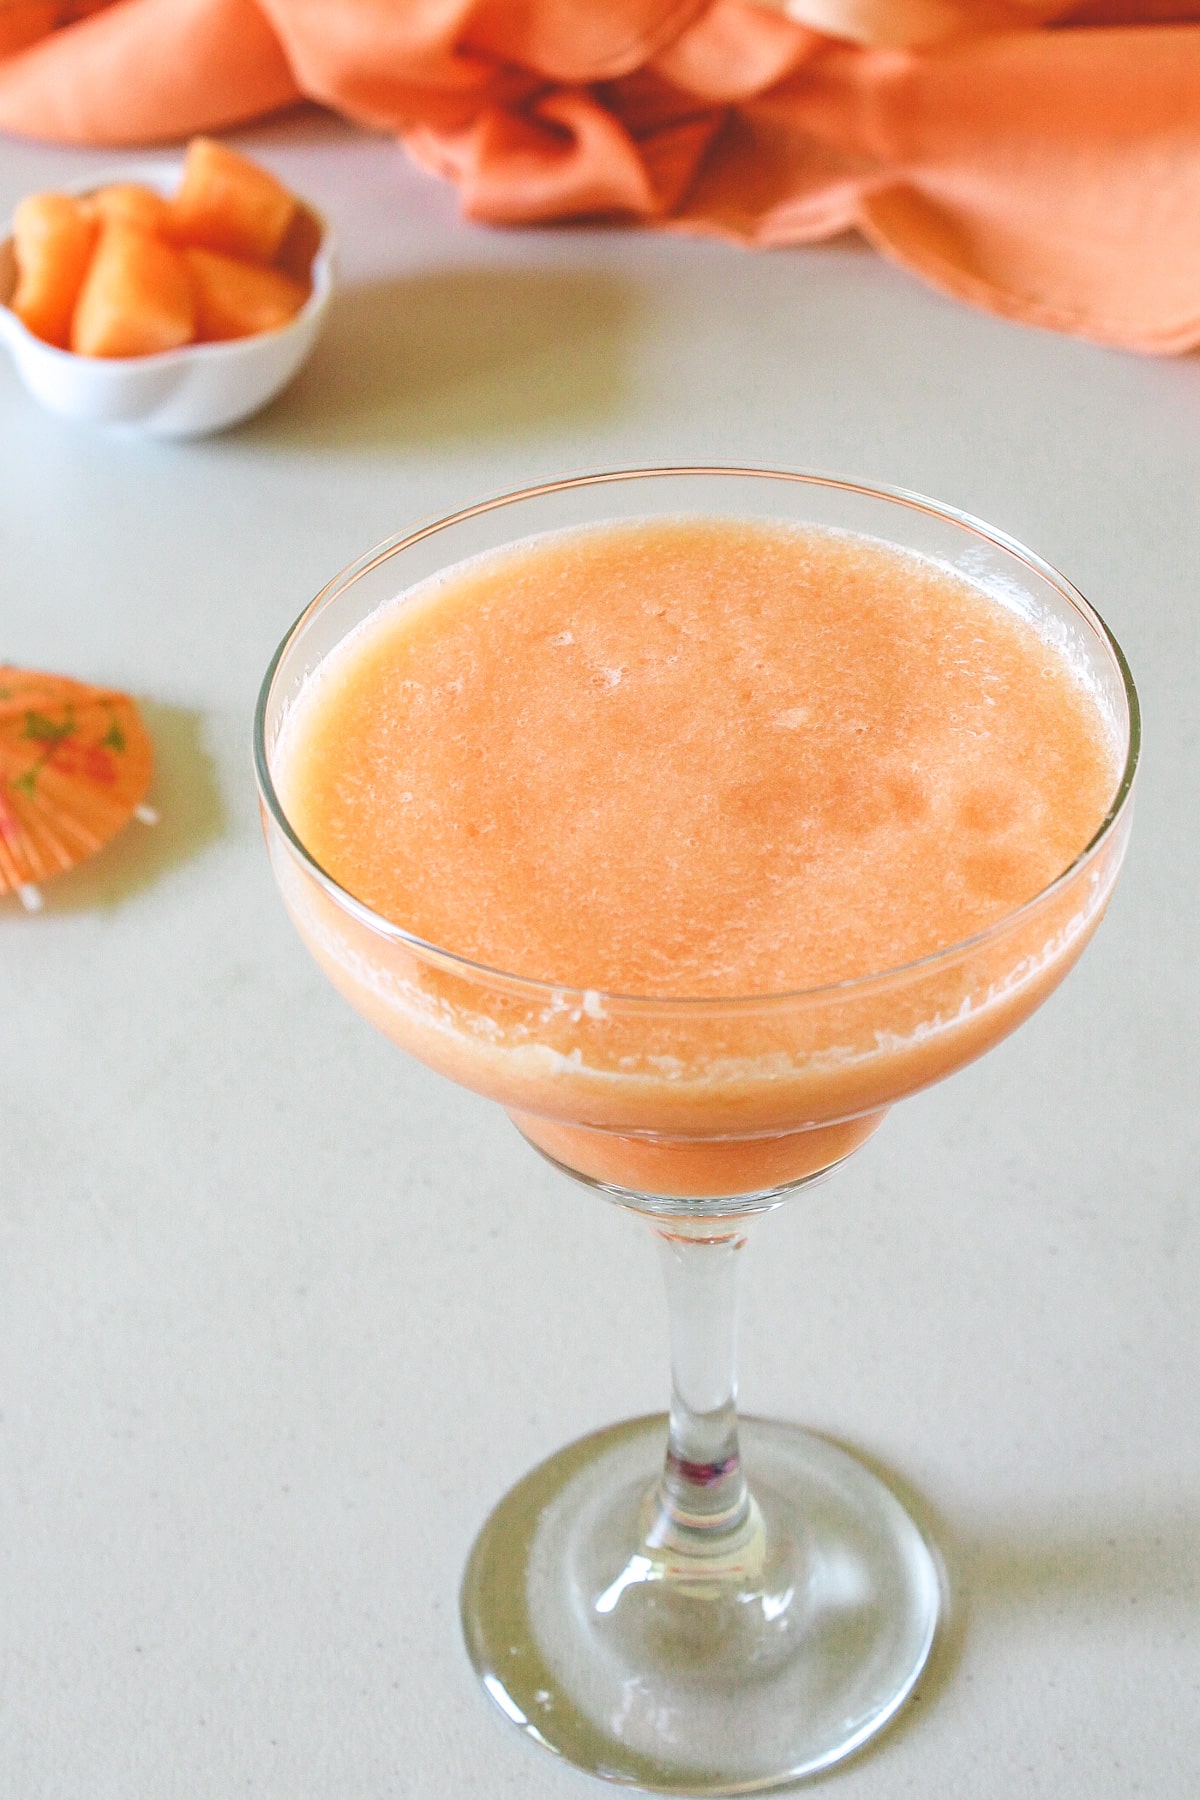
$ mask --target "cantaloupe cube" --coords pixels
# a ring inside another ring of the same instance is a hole
[[[305,303],[308,289],[279,271],[210,251],[190,248],[181,252],[193,279],[196,307],[196,335],[201,341],[223,340],[260,334],[284,326]]]
[[[188,147],[181,186],[171,205],[171,230],[176,242],[266,264],[272,261],[287,232],[297,204],[293,196],[270,173],[218,142],[203,137],[192,140]]]
[[[68,345],[72,317],[96,241],[97,228],[74,197],[68,195],[50,192],[31,195],[20,202],[14,215],[13,236],[18,279],[10,305],[31,333],[62,349]]]
[[[70,348],[78,354],[100,357],[128,357],[159,353],[185,345],[193,340],[195,313],[191,280],[181,254],[154,235],[117,219],[103,227],[73,317]]]
[[[312,265],[322,242],[323,232],[321,221],[303,202],[297,201],[292,220],[273,259],[273,266],[306,285],[310,283]]]
[[[11,55],[32,45],[55,29],[62,22],[57,0],[7,0],[7,4],[0,5],[0,57]]]
[[[136,183],[116,183],[97,189],[82,201],[83,209],[101,224],[117,220],[133,225],[143,230],[166,234],[169,225],[170,211],[168,202],[152,189]]]

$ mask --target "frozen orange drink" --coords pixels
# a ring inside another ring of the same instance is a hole
[[[1068,640],[1009,597],[936,560],[867,536],[767,518],[664,516],[545,533],[457,564],[377,607],[326,654],[295,693],[274,750],[271,773],[290,825],[312,859],[360,908],[276,865],[294,919],[328,975],[388,1035],[459,1082],[501,1099],[533,1142],[573,1169],[618,1188],[691,1197],[768,1190],[836,1162],[871,1131],[890,1102],[979,1054],[1034,1008],[1074,961],[1101,916],[1119,858],[1099,856],[1082,881],[1061,880],[1097,835],[1118,787],[1123,750],[1110,706]]]
[[[992,528],[920,496],[792,471],[696,468],[613,471],[564,478],[468,507],[372,550],[318,595],[281,645],[261,692],[254,748],[267,841],[283,900],[333,983],[395,1041],[449,1077],[502,1103],[526,1137],[560,1166],[648,1217],[663,1258],[671,1337],[671,1413],[605,1427],[549,1457],[498,1502],[474,1543],[459,1599],[466,1649],[486,1692],[508,1720],[565,1761],[628,1786],[683,1795],[756,1793],[828,1768],[882,1728],[913,1689],[934,1640],[943,1584],[936,1557],[885,1481],[824,1436],[736,1413],[736,1274],[749,1223],[869,1137],[891,1102],[956,1069],[1019,1025],[1072,966],[1103,915],[1128,841],[1139,732],[1136,693],[1119,647],[1089,604],[1042,560]]]

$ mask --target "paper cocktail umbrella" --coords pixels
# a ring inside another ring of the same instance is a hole
[[[134,814],[153,824],[156,815],[142,803],[151,778],[153,756],[150,738],[132,700],[124,694],[57,676],[0,665],[0,895],[15,891],[29,910],[42,904],[38,883],[66,870],[104,846]]]

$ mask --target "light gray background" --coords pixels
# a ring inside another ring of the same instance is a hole
[[[941,1088],[910,1101],[838,1179],[762,1224],[747,1267],[742,1393],[747,1409],[811,1422],[888,1466],[938,1533],[954,1582],[954,1613],[931,1672],[898,1726],[826,1784],[844,1799],[1193,1796],[1200,1778],[1200,1448],[1197,1441],[1197,570],[1200,547],[1200,360],[1150,361],[994,321],[934,296],[854,242],[770,255],[613,229],[498,233],[459,223],[454,195],[411,169],[393,144],[304,112],[239,138],[337,222],[344,285],[313,363],[269,413],[223,437],[183,446],[113,438],[44,414],[0,366],[0,658],[130,688],[143,702],[158,747],[157,830],[134,824],[103,856],[52,886],[41,917],[0,901],[0,1787],[7,1800],[584,1796],[586,1781],[525,1744],[477,1694],[457,1636],[456,1585],[475,1527],[512,1479],[574,1434],[665,1401],[663,1309],[644,1229],[554,1177],[492,1108],[406,1061],[328,989],[288,926],[266,869],[249,769],[251,706],[271,649],[313,591],[360,550],[422,516],[547,473],[620,462],[706,458],[823,467],[919,488],[988,518],[1055,560],[1098,605],[1125,645],[1142,690],[1148,737],[1132,855],[1108,921],[1070,982],[1015,1039]],[[130,160],[9,141],[0,146],[0,202]]]

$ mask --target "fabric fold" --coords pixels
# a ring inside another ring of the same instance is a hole
[[[48,35],[0,63],[0,130],[65,142],[128,145],[174,140],[201,131],[219,130],[294,103],[302,97],[278,38],[254,0],[121,0]]]
[[[214,0],[9,0],[0,37],[0,129],[77,143],[147,144],[236,124],[308,97],[372,128],[396,132],[421,166],[457,184],[468,216],[496,224],[538,224],[561,219],[617,219],[767,246],[802,243],[856,226],[882,253],[947,294],[1010,318],[1151,353],[1184,351],[1200,341],[1200,0],[691,0]]]

